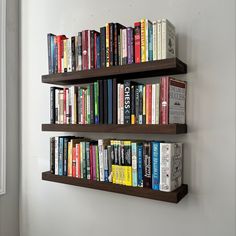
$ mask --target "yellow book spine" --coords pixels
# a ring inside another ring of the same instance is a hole
[[[106,23],[106,67],[109,67],[110,62],[109,47],[109,32],[110,34],[109,30],[110,32],[109,27],[109,23]]]
[[[144,62],[146,61],[146,33],[145,35],[146,30],[146,26],[145,19],[141,19],[141,61]]]
[[[72,176],[72,142],[70,142],[72,141],[68,142],[68,176]]]
[[[126,166],[126,173],[127,177],[125,178],[127,178],[126,183],[127,186],[132,186],[132,167],[130,166]]]
[[[112,183],[115,184],[116,184],[116,165],[112,165]]]

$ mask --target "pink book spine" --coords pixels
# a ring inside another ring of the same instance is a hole
[[[168,124],[169,122],[169,90],[169,77],[162,77],[161,80],[161,109],[160,116],[161,124]]]

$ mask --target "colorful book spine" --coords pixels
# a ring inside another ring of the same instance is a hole
[[[92,180],[97,180],[96,175],[97,177],[97,173],[95,172],[97,172],[96,159],[96,145],[91,145],[92,149],[92,161],[93,159],[92,164],[93,164],[92,167],[93,165],[92,170],[92,174],[93,172],[92,176]]]
[[[124,124],[124,84],[121,84],[120,87],[120,91],[119,95],[121,96],[119,98],[120,102],[119,100],[120,106],[120,124]]]
[[[152,189],[155,190],[159,190],[160,188],[160,142],[153,142],[151,143],[152,161]]]
[[[91,166],[90,165],[90,144],[89,142],[85,142],[85,148],[86,164],[86,177],[89,181],[91,179],[90,170]]]
[[[101,67],[106,67],[106,27],[101,27],[100,30],[100,42],[101,58]]]
[[[99,89],[98,82],[94,82],[94,104],[95,102],[94,106],[96,107],[94,107],[95,115],[95,124],[99,124]]]
[[[160,123],[163,124],[168,124],[169,122],[169,78],[167,77],[161,77],[160,90],[161,94],[160,95]]]
[[[106,23],[106,67],[109,67],[110,65],[110,46],[109,48],[110,40],[110,32],[109,25],[110,27],[109,23]]]
[[[101,68],[101,47],[100,49],[101,41],[100,43],[101,38],[99,33],[96,33],[96,46],[95,51],[96,49],[96,55],[95,53],[96,57],[96,68]]]
[[[141,85],[138,85],[139,94],[139,98],[138,111],[138,124],[143,124],[143,87],[145,86]]]
[[[72,177],[76,177],[76,147],[73,146],[72,149]]]
[[[102,139],[99,139],[98,142],[99,158],[99,169],[100,177],[100,181],[104,181],[105,180],[104,173],[105,173],[104,170],[104,144]]]
[[[152,86],[151,84],[147,84],[146,87],[146,124],[152,124]]]
[[[134,59],[135,63],[140,63],[141,61],[141,23],[139,22],[135,22],[134,27]]]
[[[67,172],[67,176],[72,177],[72,141],[69,141],[68,144],[68,163],[67,164],[68,168]]]
[[[151,152],[151,146],[149,142],[143,144],[143,185],[144,187],[151,188],[152,186],[152,181],[151,177],[152,171]]]
[[[152,21],[151,23],[148,19],[147,23],[148,31],[148,61],[152,61],[153,59],[153,28]]]
[[[127,62],[128,64],[132,64],[134,61],[133,48],[134,50],[133,37],[133,29],[132,27],[128,27],[127,30]]]
[[[63,138],[64,137],[59,137],[59,141],[58,154],[58,175],[62,176],[63,174],[63,156],[64,150],[63,143],[64,145]]]
[[[137,179],[137,183],[138,187],[143,187],[143,145],[140,143],[138,143],[137,146],[137,175],[138,173]]]
[[[135,108],[135,86],[133,85],[131,85],[131,124],[135,124],[136,123]]]
[[[63,175],[66,176],[67,176],[68,172],[68,145],[69,139],[68,137],[64,137],[64,146],[63,144],[64,148],[63,161]]]
[[[82,65],[82,69],[84,70],[88,70],[89,69],[88,64],[88,30],[84,30],[83,32],[82,30],[82,63],[83,61]]]
[[[76,176],[77,178],[81,178],[81,168],[80,163],[81,165],[80,158],[81,160],[80,151],[80,145],[78,142],[76,145]]]
[[[127,63],[127,55],[128,57],[127,52],[127,29],[122,29],[122,65],[128,64]]]
[[[131,145],[132,157],[132,185],[133,187],[137,187],[138,173],[137,162],[138,164],[137,157],[137,143],[133,143],[133,141]]]
[[[124,124],[131,124],[131,93],[130,89],[131,84],[129,80],[125,80],[127,81],[124,81]]]
[[[146,62],[147,55],[146,52],[147,45],[146,38],[146,24],[145,19],[141,19],[141,62]]]
[[[114,23],[109,23],[109,55],[110,53],[109,58],[109,66],[113,66],[114,64]]]
[[[78,71],[82,70],[82,51],[83,53],[82,48],[82,32],[79,32],[78,35],[78,64],[77,69]]]
[[[103,150],[104,164],[104,180],[105,182],[109,182],[108,176],[109,177],[108,162],[108,156],[107,149],[105,149]]]
[[[55,175],[58,175],[58,163],[59,157],[58,159],[59,155],[59,149],[58,151],[59,143],[59,137],[55,137],[55,163],[54,164],[55,168],[55,172],[54,170]]]

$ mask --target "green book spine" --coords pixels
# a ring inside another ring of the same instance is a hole
[[[94,93],[95,107],[95,124],[99,124],[99,114],[98,99],[98,93],[99,95],[98,86],[98,82],[95,82],[94,85]]]
[[[87,124],[90,124],[90,84],[87,88],[87,92],[86,96],[87,94],[86,98],[87,106],[86,105],[87,111]]]

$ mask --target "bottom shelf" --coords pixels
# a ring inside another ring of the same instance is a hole
[[[42,175],[42,180],[72,185],[89,188],[106,191],[112,192],[129,195],[156,200],[157,200],[174,203],[178,203],[188,192],[188,185],[184,184],[173,192],[166,192],[158,191],[147,188],[143,188],[126,186],[115,184],[84,179],[75,178],[71,177],[54,175],[48,171],[49,172],[43,172]]]

